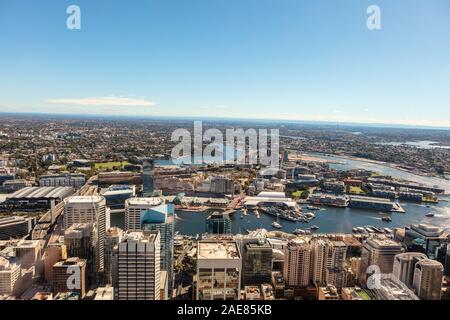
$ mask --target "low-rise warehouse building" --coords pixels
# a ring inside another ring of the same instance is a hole
[[[75,190],[71,187],[27,187],[18,191],[7,197],[5,202],[0,205],[0,208],[4,210],[14,210],[33,211],[49,209],[53,202],[55,205],[61,202],[65,198],[73,194]]]

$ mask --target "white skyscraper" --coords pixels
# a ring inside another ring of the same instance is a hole
[[[117,298],[120,300],[160,300],[160,237],[158,231],[144,231],[142,232],[129,232],[125,233],[120,243],[114,248],[115,260],[117,266],[113,269],[117,274],[117,291]]]
[[[126,200],[125,205],[125,231],[138,231],[142,230],[142,216],[147,212],[151,210],[156,210],[165,208],[165,204],[162,198],[155,197],[150,197],[146,198],[131,198]]]
[[[174,228],[174,206],[171,204],[166,204],[163,199],[156,197],[142,198],[133,198],[127,199],[125,203],[125,230],[132,231],[151,230],[160,232],[160,254],[161,270],[164,270],[168,272],[168,289],[169,295],[172,291],[173,277],[173,250]]]
[[[106,207],[106,201],[104,197],[100,196],[73,196],[64,200],[65,204],[64,211],[64,229],[68,229],[71,225],[79,223],[94,223],[97,227],[97,231],[98,241],[96,241],[98,245],[98,250],[97,260],[99,271],[104,271],[104,257],[105,235],[110,226],[110,215],[109,208]]]

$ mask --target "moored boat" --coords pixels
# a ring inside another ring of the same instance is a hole
[[[279,223],[275,221],[272,223],[272,225],[273,227],[279,229],[283,228],[281,227],[283,226]]]
[[[293,234],[298,235],[302,235],[306,234],[305,230],[299,229],[295,229],[293,232]]]

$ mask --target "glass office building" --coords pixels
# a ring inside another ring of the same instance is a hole
[[[230,218],[228,214],[224,214],[220,212],[213,212],[206,220],[205,225],[205,229],[206,233],[215,234],[230,234],[231,232],[231,222]]]
[[[405,243],[408,247],[408,251],[419,252],[426,254],[429,259],[445,260],[445,249],[448,243],[447,237],[447,233],[441,228],[426,224],[420,224],[418,225],[412,225],[405,230]]]
[[[125,205],[125,201],[130,198],[135,196],[135,189],[134,185],[112,185],[102,194],[106,200],[106,203],[109,208],[113,210],[120,209],[124,209]]]
[[[173,252],[174,230],[174,204],[163,204],[141,212],[141,224],[143,230],[160,231],[160,246],[161,250],[160,259],[160,269],[168,272],[168,276],[169,292],[171,292],[173,281]]]
[[[155,173],[154,164],[154,160],[152,159],[144,159],[143,162],[142,182],[143,184],[143,196],[146,197],[152,197],[154,194]]]
[[[252,243],[246,243],[243,249],[243,260],[242,267],[243,285],[259,285],[265,283],[270,283],[272,274],[272,259],[273,255],[272,248],[268,242],[262,239],[259,240]]]

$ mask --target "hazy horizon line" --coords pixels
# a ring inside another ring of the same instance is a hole
[[[443,126],[423,125],[418,124],[414,125],[395,123],[390,123],[376,122],[372,123],[352,121],[340,121],[289,119],[280,119],[237,117],[204,116],[186,115],[182,115],[178,116],[174,115],[129,115],[107,114],[94,114],[63,113],[41,112],[4,112],[0,111],[0,116],[6,115],[15,116],[30,116],[34,115],[43,117],[44,116],[50,116],[64,118],[91,118],[91,120],[96,120],[100,118],[110,118],[110,120],[120,118],[124,120],[128,119],[143,120],[149,120],[153,119],[166,120],[174,119],[181,120],[188,120],[233,121],[243,121],[268,123],[279,122],[277,123],[310,124],[317,124],[333,126],[339,126],[370,127],[387,128],[410,129],[446,130],[450,130],[450,127]]]

